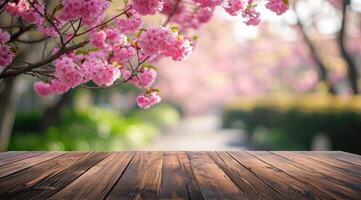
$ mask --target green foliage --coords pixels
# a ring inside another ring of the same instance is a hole
[[[166,106],[164,108],[152,109],[149,114],[144,111],[138,111],[134,114],[125,117],[120,115],[117,112],[98,107],[91,107],[87,109],[79,110],[64,110],[59,123],[55,126],[48,128],[44,133],[40,133],[34,130],[26,128],[32,127],[34,129],[34,124],[39,124],[40,115],[35,113],[24,115],[19,114],[16,120],[16,128],[10,142],[9,150],[85,150],[112,151],[123,150],[146,146],[156,135],[160,133],[160,127],[167,126],[171,123],[175,123],[179,118],[176,111],[170,107]]]
[[[328,97],[323,96],[319,99],[315,98],[308,98],[297,97],[292,100],[287,101],[287,105],[282,103],[282,100],[278,101],[269,100],[266,104],[264,99],[262,104],[258,100],[254,100],[253,104],[247,101],[248,107],[242,106],[229,105],[225,111],[223,119],[225,127],[237,127],[244,128],[251,138],[254,145],[259,148],[277,150],[310,150],[312,140],[316,134],[321,133],[325,134],[330,138],[333,150],[342,150],[357,153],[361,153],[361,146],[359,142],[361,139],[361,111],[356,108],[361,103],[358,97],[353,99],[343,101],[333,99],[336,97],[329,97],[328,101],[323,100]]]
[[[149,123],[158,126],[156,127],[166,128],[174,126],[178,123],[180,119],[180,115],[178,111],[173,107],[169,105],[165,104],[160,104],[149,109],[145,110],[140,109],[133,114],[134,117],[141,119]]]

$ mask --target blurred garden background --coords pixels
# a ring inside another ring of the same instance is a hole
[[[280,17],[265,9],[260,11],[266,17],[258,27],[246,26],[240,18],[227,16],[222,9],[217,10],[211,21],[196,32],[200,36],[193,54],[188,61],[178,63],[163,61],[157,65],[160,75],[156,85],[161,89],[162,103],[146,110],[137,108],[134,101],[137,91],[136,87],[126,86],[101,89],[76,88],[62,96],[38,97],[32,89],[34,79],[30,76],[26,78],[8,79],[0,84],[0,100],[1,150],[95,150],[104,151],[127,150],[216,150],[245,149],[268,150],[340,150],[361,154],[361,83],[360,79],[361,65],[361,0],[353,0],[345,6],[341,0],[300,0],[292,2],[292,8]],[[41,45],[34,46],[27,51],[41,51]]]

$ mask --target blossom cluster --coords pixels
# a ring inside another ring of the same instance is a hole
[[[276,13],[278,14],[276,15],[280,15],[282,14],[288,10],[289,6],[287,2],[289,1],[287,0],[269,0],[267,4],[266,3],[266,8],[267,8]]]
[[[168,28],[160,27],[156,27],[148,30],[139,37],[138,44],[140,48],[143,55],[153,57],[160,55],[171,57],[174,61],[180,61],[188,58],[192,51],[192,47],[188,39],[180,39],[178,31],[172,31]]]
[[[93,81],[96,85],[101,86],[109,86],[113,84],[120,76],[120,71],[118,67],[114,65],[110,64],[99,55],[99,51],[95,53],[90,53],[89,55],[81,56],[76,55],[72,54],[68,55],[64,55],[60,58],[56,60],[55,65],[54,79],[47,83],[39,81],[34,84],[34,88],[37,93],[42,96],[46,96],[52,93],[62,94],[68,91],[69,89],[74,88],[81,84],[87,83],[89,81]]]
[[[197,29],[203,24],[208,22],[212,16],[214,9],[218,6],[222,6],[225,11],[229,14],[233,16],[240,16],[244,19],[244,23],[248,25],[257,25],[260,23],[261,19],[260,20],[261,15],[257,9],[257,2],[253,0],[192,0],[196,6],[195,8],[181,1],[177,0],[164,0],[163,8],[161,11],[162,14],[167,15],[172,14],[170,21],[176,23],[184,30],[191,29],[189,28]],[[287,10],[289,6],[288,0],[267,0],[266,8],[267,8],[274,12],[278,15],[283,14]]]
[[[88,47],[81,50],[65,51],[50,64],[53,70],[50,74],[34,84],[35,91],[42,96],[53,94],[62,94],[75,87],[91,82],[98,87],[107,87],[117,83],[129,83],[144,91],[135,99],[140,108],[148,108],[160,102],[161,98],[154,86],[157,75],[157,69],[151,65],[163,58],[169,58],[175,61],[182,61],[188,58],[192,53],[195,43],[194,39],[188,35],[188,29],[197,29],[210,20],[216,7],[221,7],[232,16],[241,16],[247,25],[257,25],[260,21],[260,14],[257,10],[257,3],[253,0],[194,0],[190,1],[176,0],[133,0],[125,5],[120,14],[110,20],[105,20],[105,13],[111,1],[107,0],[61,0],[49,9],[42,0],[19,0],[7,2],[5,10],[10,16],[18,17],[27,24],[36,25],[37,30],[62,45],[58,49],[54,50],[53,54],[63,51],[68,46],[82,40],[89,42]],[[0,66],[6,66],[10,64],[15,56],[8,44],[10,37],[8,33],[0,29]],[[284,13],[289,7],[288,0],[267,0],[266,7],[278,15]],[[144,28],[143,18],[146,16],[160,14],[166,16],[166,20],[164,24]],[[80,35],[79,29],[83,31]]]
[[[10,64],[11,64],[12,60],[13,60],[15,55],[14,54],[11,50],[10,46],[6,43],[10,41],[10,34],[7,32],[0,29],[0,67],[4,67]]]
[[[12,16],[21,17],[21,19],[30,24],[34,24],[37,25],[39,31],[49,36],[55,36],[58,34],[55,28],[57,28],[61,27],[64,23],[64,22],[57,19],[53,20],[51,20],[45,17],[45,4],[40,1],[30,0],[18,0],[20,1],[10,2],[5,6],[5,10]]]
[[[59,16],[59,19],[65,21],[72,19],[76,19],[81,17],[83,21],[83,23],[89,26],[92,26],[99,23],[103,20],[105,11],[108,7],[109,6],[109,2],[105,0],[62,0],[62,5],[64,6]]]

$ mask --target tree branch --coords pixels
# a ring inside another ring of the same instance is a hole
[[[338,42],[340,49],[341,54],[346,62],[347,64],[348,75],[352,91],[355,93],[353,94],[359,94],[358,81],[358,76],[359,76],[356,64],[354,60],[347,50],[345,42],[346,36],[346,23],[347,7],[350,3],[350,0],[344,0],[342,7],[342,21],[340,31],[338,37]]]
[[[323,81],[327,84],[329,93],[334,94],[336,94],[336,91],[331,81],[328,80],[328,72],[326,67],[322,60],[318,54],[315,46],[307,34],[304,26],[301,21],[301,20],[297,11],[296,10],[294,11],[297,19],[297,24],[303,37],[304,41],[308,47],[310,51],[311,57],[313,58],[317,65],[318,69],[318,73],[319,79]]]
[[[93,30],[106,24],[112,21],[122,15],[129,11],[131,8],[131,6],[125,10],[121,13],[120,13],[117,15],[104,22],[89,29],[85,31],[75,35],[75,37],[77,37],[85,34]]]
[[[31,71],[34,69],[41,67],[52,62],[61,56],[69,52],[82,47],[83,47],[90,42],[88,41],[84,41],[82,42],[72,46],[63,48],[61,49],[56,53],[50,56],[46,59],[37,63],[32,64],[21,68],[16,69],[18,70],[8,71],[3,74],[0,74],[0,79],[1,79],[9,77],[14,77],[21,74]]]

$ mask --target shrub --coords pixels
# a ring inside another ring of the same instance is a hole
[[[17,116],[14,133],[10,141],[9,150],[97,150],[106,151],[125,150],[142,147],[146,145],[158,134],[160,134],[160,128],[169,122],[162,120],[164,112],[168,116],[173,116],[173,122],[171,123],[176,123],[177,118],[174,116],[178,116],[176,111],[170,107],[165,106],[157,109],[159,113],[150,112],[147,118],[153,119],[158,122],[147,121],[137,113],[124,117],[117,112],[98,107],[91,107],[87,109],[79,110],[72,110],[68,109],[63,111],[59,122],[56,126],[50,127],[43,133],[39,133],[35,128],[34,124],[38,123],[41,115],[37,113],[19,114]],[[155,114],[152,118],[151,113]]]
[[[243,124],[246,131],[250,136],[254,145],[259,148],[277,150],[310,150],[312,141],[316,134],[322,133],[327,135],[331,139],[332,150],[340,150],[357,153],[361,153],[361,146],[358,141],[361,141],[361,111],[360,107],[361,103],[360,97],[356,97],[351,99],[343,99],[339,97],[335,97],[323,95],[306,95],[308,96],[284,97],[271,97],[267,98],[233,102],[226,106],[223,118],[224,126],[233,128],[239,124]]]

